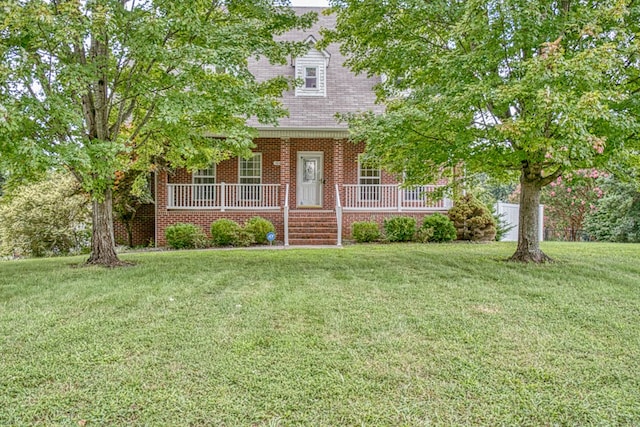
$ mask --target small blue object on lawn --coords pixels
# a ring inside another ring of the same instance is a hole
[[[266,238],[269,242],[270,245],[272,245],[273,241],[274,241],[276,236],[274,232],[269,232],[268,234],[267,232]]]

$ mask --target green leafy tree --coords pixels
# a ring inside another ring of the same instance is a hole
[[[545,207],[545,228],[550,229],[555,236],[567,241],[575,241],[579,239],[583,230],[583,223],[588,215],[596,210],[597,200],[603,197],[604,192],[600,184],[609,175],[593,169],[594,170],[578,170],[560,177],[543,190],[541,200]]]
[[[541,251],[538,236],[538,208],[541,189],[568,171],[602,166],[612,154],[636,144],[638,98],[639,6],[632,2],[615,0],[578,2],[566,0],[548,2],[523,0],[472,1],[364,0],[332,0],[333,9],[338,15],[337,30],[326,32],[325,42],[340,42],[353,71],[384,76],[377,93],[388,109],[384,115],[363,114],[348,117],[353,139],[367,141],[368,154],[379,159],[387,169],[398,174],[403,173],[409,183],[436,182],[444,172],[463,166],[467,173],[487,172],[496,177],[518,174],[521,188],[519,240],[512,261],[543,262],[549,258]]]
[[[624,179],[614,175],[606,178],[602,184],[604,196],[598,199],[593,210],[587,214],[584,223],[584,228],[589,235],[601,241],[626,242],[640,242],[640,187],[638,183],[638,177],[633,172],[625,174]]]
[[[234,155],[247,154],[252,144],[252,131],[245,125],[247,117],[255,116],[262,122],[273,122],[285,113],[277,99],[290,83],[283,77],[258,82],[248,70],[248,59],[262,56],[273,62],[284,63],[290,55],[304,48],[303,43],[276,42],[277,35],[293,28],[308,27],[316,17],[312,13],[298,18],[284,1],[258,0],[171,1],[99,0],[90,1],[44,0],[2,1],[0,21],[0,156],[15,175],[23,174],[30,170],[57,167],[69,170],[93,198],[92,251],[88,263],[118,265],[113,232],[112,194],[116,171],[126,171],[134,166],[139,170],[147,170],[143,163],[195,168]],[[207,135],[224,135],[224,139],[207,138]]]
[[[65,254],[86,248],[89,239],[90,205],[87,195],[83,192],[74,178],[68,174],[53,174],[38,182],[13,185],[1,199],[0,208],[0,255],[41,256],[53,253]]]

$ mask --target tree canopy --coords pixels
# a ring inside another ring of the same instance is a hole
[[[314,13],[297,17],[285,1],[257,0],[176,1],[136,0],[5,0],[1,2],[0,31],[0,160],[14,175],[54,167],[68,169],[94,198],[92,262],[106,264],[117,263],[113,241],[111,195],[116,172],[135,168],[146,171],[168,162],[174,166],[196,167],[250,151],[253,133],[245,124],[247,117],[256,117],[262,122],[273,122],[286,113],[277,99],[290,83],[284,77],[258,82],[248,70],[249,58],[265,57],[273,62],[284,63],[290,55],[305,48],[302,43],[280,42],[274,37],[290,29],[309,27],[315,18]]]
[[[519,246],[513,260],[542,261],[548,259],[540,250],[537,235],[537,218],[540,190],[567,171],[604,166],[611,156],[624,151],[631,152],[638,144],[638,77],[640,45],[638,30],[639,5],[626,1],[572,1],[484,0],[462,1],[439,0],[426,2],[415,0],[333,0],[333,9],[338,15],[337,29],[326,33],[326,40],[340,42],[350,67],[357,72],[381,75],[384,81],[378,88],[378,96],[388,105],[386,114],[378,116],[368,114],[348,117],[353,139],[367,141],[369,154],[389,170],[404,175],[409,183],[434,182],[445,171],[463,165],[467,172],[487,172],[499,177],[515,173],[520,174],[521,204]]]

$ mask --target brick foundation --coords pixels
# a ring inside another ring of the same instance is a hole
[[[132,225],[132,230],[133,246],[153,246],[155,237],[155,205],[151,204],[145,204],[140,207],[137,212]],[[114,234],[117,245],[128,245],[128,236],[124,224],[116,220],[114,223]]]

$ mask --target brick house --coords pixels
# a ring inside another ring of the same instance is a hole
[[[250,66],[256,78],[265,79],[281,75],[299,79],[303,84],[283,95],[283,103],[289,110],[289,117],[281,119],[277,127],[248,122],[259,131],[251,159],[231,159],[198,171],[177,170],[172,172],[159,172],[155,178],[155,211],[152,216],[148,209],[134,228],[134,239],[138,245],[153,240],[157,246],[166,246],[165,229],[170,225],[183,222],[198,224],[208,233],[211,222],[221,218],[229,218],[241,223],[254,216],[267,218],[275,224],[278,241],[286,245],[323,244],[338,245],[351,234],[351,224],[356,221],[371,220],[382,222],[384,218],[400,215],[410,215],[419,219],[434,212],[447,210],[450,206],[450,200],[433,201],[424,196],[436,186],[403,189],[394,176],[359,162],[359,154],[364,151],[364,144],[349,143],[346,124],[337,122],[335,114],[363,111],[383,112],[383,107],[376,104],[373,88],[381,79],[354,74],[343,66],[344,58],[334,44],[322,50],[316,48],[315,41],[320,38],[319,29],[335,25],[335,17],[322,15],[322,8],[297,8],[298,12],[318,11],[319,21],[308,31],[292,31],[283,37],[288,40],[306,40],[310,45],[310,51],[302,57],[292,58],[290,65],[274,66],[265,61],[257,61]],[[121,227],[116,227],[120,237]]]

